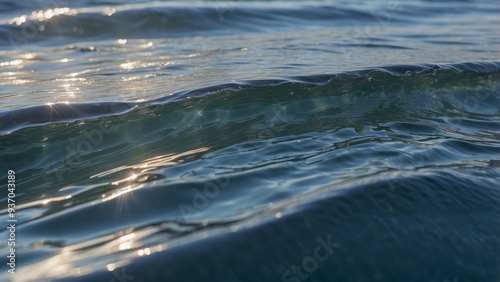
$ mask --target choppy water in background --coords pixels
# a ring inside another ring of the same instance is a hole
[[[2,281],[292,281],[500,281],[500,129],[500,34],[499,1],[366,1],[266,2],[244,1],[223,2],[77,1],[61,0],[30,2],[0,1],[0,155],[2,180],[0,222],[7,222],[7,169],[14,169],[17,177],[16,276],[8,274],[4,263],[0,277]],[[8,254],[7,232],[3,228],[0,243],[2,254]]]

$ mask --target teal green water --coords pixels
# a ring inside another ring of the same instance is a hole
[[[459,281],[496,281],[500,279],[500,189],[500,86],[499,37],[495,30],[499,9],[494,1],[384,2],[198,2],[194,4],[146,1],[123,7],[114,2],[88,1],[59,3],[62,9],[31,15],[40,8],[0,1],[0,7],[12,12],[0,12],[0,139],[1,199],[0,223],[11,219],[7,204],[7,170],[16,171],[16,275],[9,274],[5,265],[0,275],[2,281]],[[1,233],[0,250],[7,257],[9,232],[5,227]],[[31,38],[22,33],[30,23],[39,29]]]

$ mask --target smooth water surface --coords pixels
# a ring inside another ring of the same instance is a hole
[[[500,9],[499,1],[238,1],[216,2],[42,0],[30,2],[0,1],[0,182],[0,222],[9,226],[7,170],[16,171],[16,275],[9,274],[5,263],[0,276],[1,281],[385,281],[500,281],[500,36],[498,32]],[[0,246],[2,256],[9,255],[9,229],[2,228]]]

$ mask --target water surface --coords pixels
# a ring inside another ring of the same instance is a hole
[[[2,270],[0,277],[6,281],[383,281],[500,281],[500,216],[500,109],[500,38],[498,30],[500,7],[496,1],[310,1],[306,2],[284,1],[173,2],[169,1],[60,1],[53,2],[0,2],[0,150],[2,183],[7,183],[7,169],[16,171],[16,276]],[[5,223],[9,217],[6,207],[8,190],[1,190],[0,220]],[[9,233],[3,229],[0,250],[7,255]]]

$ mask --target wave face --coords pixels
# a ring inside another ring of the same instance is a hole
[[[30,274],[24,273],[23,278],[46,277],[50,279],[77,276],[82,269],[89,267],[98,280],[112,279],[111,272],[99,272],[125,264],[125,269],[148,281],[155,280],[154,269],[167,262],[171,266],[157,276],[177,281],[196,281],[249,273],[248,282],[263,277],[274,281],[312,252],[318,243],[316,239],[331,236],[340,247],[317,273],[314,281],[335,277],[347,282],[355,272],[363,280],[376,273],[390,280],[433,279],[422,270],[441,277],[483,278],[498,275],[483,269],[493,269],[499,244],[498,231],[499,194],[498,185],[500,154],[499,111],[500,69],[497,64],[463,64],[422,70],[400,66],[357,73],[297,77],[287,80],[257,81],[196,90],[182,94],[193,98],[173,101],[163,99],[132,105],[125,103],[65,106],[32,108],[7,113],[11,118],[61,114],[54,121],[28,124],[4,135],[0,144],[3,158],[22,179],[22,203],[17,212],[24,247],[20,256],[31,257]],[[104,116],[73,119],[74,115],[91,109]],[[61,270],[47,269],[46,264],[57,264]],[[193,263],[203,272],[192,274]],[[143,260],[144,252],[158,253]],[[267,267],[256,272],[254,268],[262,263]],[[383,270],[396,264],[397,272]],[[263,260],[257,254],[271,254]],[[390,251],[389,258],[377,259]],[[468,269],[462,268],[462,260],[467,262]],[[438,249],[440,255],[427,256]],[[491,72],[473,71],[486,68]],[[240,251],[248,255],[240,258]]]
[[[0,272],[0,281],[499,281],[500,247],[500,64],[497,26],[499,7],[495,1],[414,1],[410,3],[373,1],[337,2],[230,1],[222,2],[203,1],[194,3],[137,1],[38,1],[37,5],[0,0],[0,19],[0,183],[8,183],[6,171],[16,171],[16,275]],[[12,218],[6,204],[0,207],[0,222]],[[8,240],[0,240],[0,253],[9,254]],[[0,202],[7,203],[8,189],[1,189]],[[4,227],[1,238],[10,236]]]

